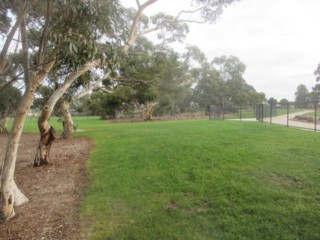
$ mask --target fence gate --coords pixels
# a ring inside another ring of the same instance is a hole
[[[273,116],[276,116],[276,107],[272,108],[272,106],[267,104],[259,104],[257,105],[256,106],[256,119],[259,121],[263,121],[264,118],[269,118]]]
[[[222,119],[223,117],[223,109],[222,111],[221,107],[216,106],[212,105],[210,107],[209,119],[211,120],[218,119]]]

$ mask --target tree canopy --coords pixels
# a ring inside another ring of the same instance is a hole
[[[302,107],[307,107],[308,103],[311,99],[310,98],[310,94],[307,88],[304,84],[300,84],[297,88],[297,89],[295,93],[295,97],[296,105],[298,107],[304,108]]]

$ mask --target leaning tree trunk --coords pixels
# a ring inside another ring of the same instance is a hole
[[[35,167],[49,164],[49,155],[52,143],[55,139],[54,133],[55,133],[54,128],[49,125],[49,119],[53,110],[53,109],[58,101],[75,80],[89,70],[105,63],[100,60],[95,60],[85,64],[76,72],[72,73],[67,77],[65,81],[51,96],[42,110],[40,115],[38,119],[38,126],[40,133],[40,139],[36,153],[34,161],[34,165]]]
[[[73,122],[71,114],[69,110],[69,103],[65,101],[63,101],[60,106],[63,118],[63,127],[64,127],[63,131],[61,135],[61,138],[66,139],[70,138],[71,134],[73,130]]]
[[[55,135],[54,137],[55,132],[54,128],[49,125],[48,120],[50,116],[52,111],[49,107],[45,106],[38,120],[38,126],[40,133],[40,139],[34,161],[34,167],[36,167],[49,164],[49,157],[51,146],[54,140],[55,140]]]

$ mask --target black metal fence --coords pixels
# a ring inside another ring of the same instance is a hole
[[[316,131],[320,130],[320,116],[319,101],[311,101],[309,102],[290,102],[286,104],[260,104],[253,106],[211,106],[210,111],[209,118],[212,119],[235,120],[246,121],[254,121],[267,122],[265,123],[284,125],[288,127],[292,127],[312,130]]]

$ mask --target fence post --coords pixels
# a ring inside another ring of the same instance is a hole
[[[270,104],[270,124],[272,124],[272,112],[273,108],[272,110],[272,104]]]
[[[314,122],[314,131],[317,131],[317,106],[318,104],[316,100],[314,104],[315,106],[315,113],[314,117],[315,115]]]
[[[240,121],[242,121],[242,113],[241,104],[239,107],[239,112],[240,110],[239,114],[240,112]]]
[[[287,104],[287,127],[289,127],[289,101]]]
[[[225,110],[224,106],[222,106],[223,120],[225,120],[225,115],[224,114]]]

